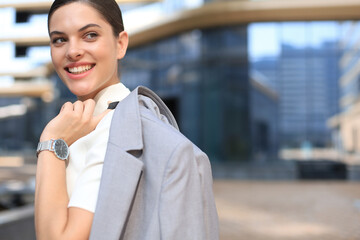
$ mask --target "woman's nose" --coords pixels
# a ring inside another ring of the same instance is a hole
[[[81,58],[83,56],[84,52],[84,51],[79,44],[75,43],[70,43],[68,48],[67,50],[66,57],[70,60],[77,60]]]

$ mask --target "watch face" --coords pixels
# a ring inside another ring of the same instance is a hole
[[[54,151],[57,157],[63,160],[65,160],[67,159],[69,154],[69,150],[67,144],[61,139],[59,139],[54,142]]]

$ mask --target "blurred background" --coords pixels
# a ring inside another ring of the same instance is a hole
[[[195,0],[117,0],[123,12],[125,27],[130,36],[130,45],[126,57],[120,64],[122,82],[132,90],[139,85],[147,86],[159,94],[173,112],[183,133],[209,155],[211,161],[214,179],[214,189],[220,221],[221,239],[360,239],[360,27],[360,0],[261,0],[257,1]],[[47,12],[52,2],[48,0],[0,0],[0,239],[34,239],[33,205],[36,165],[35,151],[42,129],[58,112],[64,102],[77,100],[64,86],[52,68],[47,30]]]

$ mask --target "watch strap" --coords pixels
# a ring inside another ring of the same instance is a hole
[[[47,141],[41,142],[38,143],[37,152],[37,157],[40,152],[45,150],[54,151],[53,147],[54,139],[53,141],[52,139]]]

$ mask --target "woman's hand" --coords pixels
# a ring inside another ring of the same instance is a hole
[[[106,110],[101,114],[97,116],[92,116],[95,108],[95,102],[92,98],[83,102],[81,101],[77,101],[73,104],[69,102],[65,103],[62,107],[59,114],[53,119],[49,122],[41,134],[40,141],[46,141],[52,139],[63,139],[69,146],[77,140],[82,137],[88,134],[95,129],[97,125],[101,120],[110,110]]]

